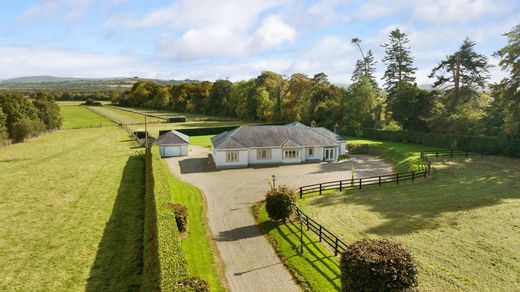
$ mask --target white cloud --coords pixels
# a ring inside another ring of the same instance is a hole
[[[46,19],[51,19],[55,21],[63,21],[67,22],[72,21],[78,21],[84,16],[87,11],[88,7],[92,4],[92,0],[76,0],[72,1],[66,0],[42,0],[35,4],[22,14],[20,19],[23,21],[36,21]]]
[[[480,17],[498,14],[513,7],[515,4],[510,1],[496,0],[438,0],[434,1],[426,0],[417,1],[413,7],[413,12],[416,18],[426,20],[435,23],[467,23]]]
[[[289,42],[294,40],[296,36],[296,30],[292,27],[283,22],[280,15],[271,15],[265,19],[262,25],[256,32],[257,41],[261,47],[267,48],[274,47],[285,42]]]

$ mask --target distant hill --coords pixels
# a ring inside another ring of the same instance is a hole
[[[147,81],[154,82],[158,84],[167,85],[180,84],[186,82],[199,82],[192,80],[172,80],[152,79],[133,77],[120,77],[98,78],[84,78],[66,77],[44,76],[27,76],[0,81],[0,90],[5,90],[26,92],[47,91],[73,92],[122,91],[131,87],[135,82],[142,81]]]

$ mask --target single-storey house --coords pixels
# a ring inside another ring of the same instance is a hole
[[[290,164],[317,161],[336,161],[340,155],[344,155],[346,151],[346,140],[339,135],[325,128],[310,127],[298,122],[294,122],[286,125],[248,126],[242,126],[233,130],[222,133],[212,138],[212,156],[217,169],[267,164]]]
[[[159,136],[155,142],[159,147],[161,157],[166,157],[187,156],[189,152],[189,136],[175,130],[171,130]]]

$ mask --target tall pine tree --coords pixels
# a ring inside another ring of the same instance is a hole
[[[488,71],[489,66],[487,61],[487,57],[474,51],[474,47],[476,43],[466,38],[458,49],[454,54],[447,56],[445,60],[441,61],[432,71],[428,78],[437,78],[433,86],[437,89],[448,91],[447,109],[452,111],[461,105],[467,102],[472,98],[476,97],[477,89],[485,87],[486,82],[489,78]]]
[[[398,28],[390,32],[388,43],[383,44],[382,46],[385,50],[386,55],[381,61],[387,65],[387,68],[382,79],[385,80],[386,89],[388,90],[394,87],[402,81],[409,82],[414,82],[415,78],[414,75],[417,69],[417,68],[413,66],[413,59],[410,48],[408,45],[409,41],[405,33],[401,32]]]

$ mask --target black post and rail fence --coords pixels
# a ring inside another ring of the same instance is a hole
[[[387,183],[393,183],[397,184],[401,181],[411,180],[413,182],[417,178],[424,178],[431,174],[431,158],[462,156],[468,157],[471,155],[479,155],[483,157],[486,153],[475,153],[462,151],[444,150],[435,150],[431,151],[424,151],[420,153],[421,165],[421,170],[404,173],[398,173],[379,176],[334,181],[304,186],[300,188],[300,199],[305,194],[317,192],[321,195],[323,190],[327,190],[336,189],[340,190],[357,187],[361,190],[363,186],[374,185],[381,185]],[[299,219],[301,226],[313,233],[318,237],[318,242],[325,243],[334,251],[335,256],[344,252],[348,249],[348,245],[336,235],[319,223],[305,214],[302,210],[295,206],[295,212]],[[303,245],[301,251],[303,253]]]

